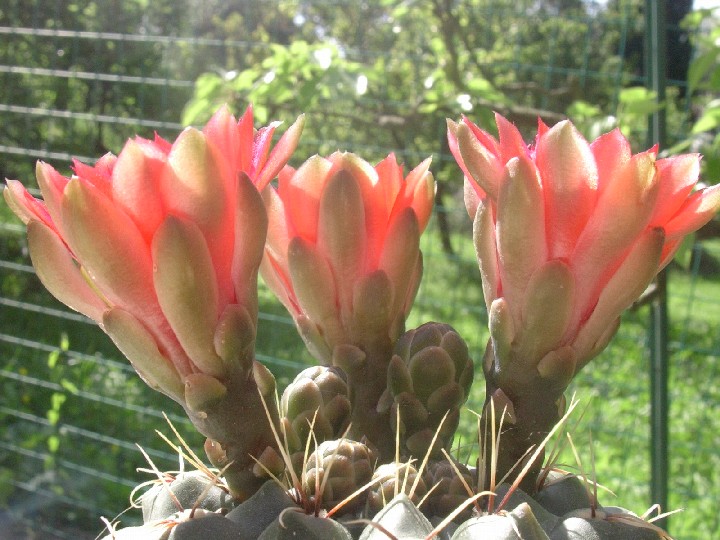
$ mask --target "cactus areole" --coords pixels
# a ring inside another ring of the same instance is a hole
[[[618,328],[620,317],[671,259],[685,236],[708,222],[720,208],[720,186],[697,189],[700,156],[692,154],[659,159],[657,147],[635,155],[618,129],[588,143],[568,120],[549,127],[540,121],[535,142],[527,145],[516,128],[502,116],[496,116],[498,139],[466,118],[448,122],[448,144],[465,179],[465,202],[470,218],[491,335],[485,351],[471,351],[455,329],[438,321],[404,328],[424,273],[420,238],[430,219],[436,189],[428,158],[407,173],[392,154],[374,166],[351,152],[312,157],[295,168],[288,166],[305,122],[302,116],[273,144],[278,122],[255,129],[251,107],[238,120],[224,107],[200,130],[187,128],[175,140],[132,138],[117,156],[108,154],[91,166],[76,161],[69,179],[42,162],[35,171],[43,200],[35,199],[19,181],[8,180],[4,193],[8,205],[27,226],[28,249],[39,279],[58,300],[95,321],[108,334],[147,384],[181,404],[198,430],[208,438],[204,448],[214,468],[167,478],[143,495],[145,526],[110,532],[109,538],[226,538],[458,538],[667,538],[663,531],[626,510],[600,506],[586,483],[543,464],[543,444],[565,411],[564,392],[577,372],[606,347]],[[302,371],[284,391],[278,390],[272,372],[255,358],[258,317],[258,273],[287,309],[317,366]],[[453,438],[476,372],[485,375],[486,400],[479,426],[483,443],[470,464],[451,454]]]

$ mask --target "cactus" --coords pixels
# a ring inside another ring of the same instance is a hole
[[[199,508],[210,511],[225,510],[232,508],[232,498],[224,487],[206,473],[197,470],[180,474],[154,486],[141,496],[143,520],[147,522],[165,519],[185,509]]]
[[[449,447],[458,424],[460,408],[467,398],[473,377],[474,368],[465,343],[450,325],[436,323],[427,323],[415,329],[408,331],[397,341],[388,369],[387,388],[378,405],[378,411],[391,410],[391,422],[394,428],[399,425],[404,452],[409,456],[421,457],[430,452],[431,457],[442,458],[441,449]]]
[[[465,501],[468,497],[467,487],[473,483],[472,476],[467,467],[458,462],[445,459],[441,461],[430,461],[423,475],[425,485],[432,487],[432,491],[428,494],[424,507],[427,515],[444,517],[448,515]],[[457,520],[466,519],[470,517],[471,508],[469,507],[458,516]],[[462,477],[458,476],[458,472]]]
[[[349,499],[359,489],[366,485],[371,479],[375,467],[376,459],[374,451],[363,443],[343,439],[324,442],[309,456],[305,465],[303,488],[317,506],[330,509],[342,503],[342,507],[338,511],[338,515],[355,509],[364,504],[365,498],[363,493]]]
[[[346,377],[343,371],[337,367],[315,366],[303,370],[284,391],[281,400],[281,421],[287,447],[297,471],[301,467],[306,444],[310,437],[317,443],[340,438],[348,427],[350,414],[350,404]]]
[[[368,505],[372,513],[376,512],[401,493],[405,494],[413,504],[418,504],[427,492],[427,488],[421,475],[412,463],[392,462],[380,466],[376,469],[372,477],[373,486],[368,496]]]

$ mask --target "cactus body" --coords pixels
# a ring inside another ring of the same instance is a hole
[[[372,476],[376,459],[373,450],[363,443],[343,439],[323,442],[313,454],[309,456],[305,468],[305,483],[304,488],[306,493],[310,493],[312,498],[319,501],[322,507],[329,509],[342,502],[350,496],[357,490],[369,482]],[[343,503],[343,507],[339,510],[340,514],[353,510],[364,504],[365,496],[361,494]],[[317,490],[318,486],[323,490],[320,494]]]
[[[222,510],[229,510],[232,506],[232,498],[226,490],[214,484],[214,480],[200,471],[192,471],[179,474],[172,482],[156,485],[142,496],[143,519],[145,523],[165,519],[178,512],[186,509],[197,508],[211,511]]]

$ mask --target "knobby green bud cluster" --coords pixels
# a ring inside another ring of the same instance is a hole
[[[396,343],[387,373],[387,388],[380,399],[378,411],[391,410],[391,425],[400,429],[397,434],[402,442],[404,453],[421,459],[428,451],[433,458],[442,458],[441,450],[449,448],[460,418],[460,409],[467,399],[473,379],[474,367],[465,342],[453,328],[446,324],[427,323],[415,329],[406,332]]]

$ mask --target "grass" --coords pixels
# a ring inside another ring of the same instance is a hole
[[[184,438],[199,452],[203,439],[184,421],[182,408],[144,386],[100,330],[80,321],[60,318],[52,311],[29,311],[33,305],[60,311],[63,307],[46,294],[33,275],[12,265],[27,264],[22,237],[0,226],[0,414],[0,487],[0,504],[32,521],[32,530],[52,530],[49,538],[63,538],[58,528],[74,527],[73,538],[91,538],[103,528],[98,515],[112,517],[126,507],[131,485],[149,479],[136,471],[145,461],[133,443],[140,443],[160,467],[176,468],[177,460],[153,431],[165,427],[158,411],[168,412]],[[720,527],[715,507],[720,483],[720,459],[716,451],[720,420],[712,410],[720,400],[720,301],[720,278],[714,264],[720,257],[720,244],[706,243],[703,257],[691,272],[673,271],[670,276],[671,416],[670,507],[687,509],[670,519],[670,531],[675,537],[690,540],[711,537]],[[647,346],[648,311],[644,308],[628,313],[612,345],[579,374],[572,388],[587,411],[572,435],[585,463],[590,461],[589,442],[592,438],[598,480],[617,494],[617,499],[602,494],[600,503],[625,506],[641,514],[649,505],[649,384]],[[449,256],[441,251],[438,234],[432,227],[423,239],[426,273],[407,327],[411,328],[429,320],[449,322],[466,338],[477,364],[478,376],[468,407],[479,412],[484,399],[479,363],[487,338],[487,321],[469,231],[451,237],[456,254]],[[263,286],[259,294],[261,310],[257,344],[258,356],[274,370],[280,389],[311,360],[282,307]],[[474,416],[466,414],[458,434],[462,442],[475,439]],[[568,453],[560,459],[569,465],[575,461]]]

